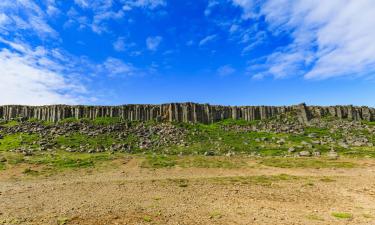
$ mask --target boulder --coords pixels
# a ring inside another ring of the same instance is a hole
[[[301,157],[310,157],[311,155],[312,154],[308,151],[302,151],[297,154]]]

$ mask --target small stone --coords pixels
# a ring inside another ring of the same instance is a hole
[[[338,159],[339,156],[337,152],[331,150],[327,155],[329,159],[335,160]]]
[[[308,151],[302,151],[297,154],[301,157],[307,157],[311,156],[311,153]]]
[[[210,151],[207,151],[203,154],[206,156],[214,156],[215,154],[216,153],[212,150],[208,150]]]
[[[7,160],[4,156],[0,156],[0,162],[6,162]]]
[[[292,153],[296,151],[297,150],[293,147],[291,147],[288,149],[288,153]]]

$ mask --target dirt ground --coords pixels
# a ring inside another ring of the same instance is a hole
[[[116,166],[104,169],[88,169],[76,171],[68,171],[50,176],[40,176],[24,175],[22,166],[0,172],[0,224],[69,224],[90,225],[121,224],[266,224],[357,224],[375,224],[375,160],[356,160],[360,167],[337,169],[286,169],[262,166],[252,166],[234,169],[214,168],[187,168],[149,169],[140,167],[140,159],[134,159],[113,162]],[[345,212],[346,218],[338,218]]]

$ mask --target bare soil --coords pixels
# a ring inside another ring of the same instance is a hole
[[[102,169],[88,169],[62,172],[48,176],[27,175],[21,172],[29,165],[19,166],[0,172],[0,224],[75,224],[84,225],[129,224],[268,224],[375,224],[375,160],[352,160],[359,164],[358,168],[332,169],[284,169],[257,165],[255,160],[249,160],[249,167],[232,169],[216,168],[189,168],[149,169],[140,167],[141,159],[134,158],[130,160],[119,160],[111,163],[115,165]],[[332,213],[346,213],[351,218],[336,218]],[[42,169],[33,166],[33,170]]]

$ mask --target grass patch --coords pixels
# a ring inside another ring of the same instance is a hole
[[[70,219],[65,217],[61,217],[63,218],[58,218],[57,220],[57,224],[60,225],[64,225],[68,224],[68,223]]]
[[[22,173],[26,175],[37,175],[40,173],[37,171],[33,170],[30,168],[26,168]]]
[[[115,159],[116,157],[115,155],[111,155],[108,153],[97,153],[93,154],[85,153],[69,153],[60,151],[56,154],[43,154],[30,157],[24,160],[29,163],[34,164],[46,165],[54,169],[60,170],[67,169],[93,168],[98,163]]]
[[[215,157],[199,156],[184,156],[180,157],[171,155],[148,155],[142,163],[141,166],[145,168],[170,168],[175,166],[179,166],[185,168],[192,168],[190,167],[199,168],[238,168],[247,166],[246,162],[240,159],[234,158]]]
[[[39,147],[33,143],[38,140],[39,137],[38,136],[34,134],[18,133],[17,134],[7,135],[2,139],[0,139],[0,151],[7,151],[15,149],[22,147],[34,148]]]
[[[352,214],[343,212],[333,212],[331,215],[336,218],[341,219],[350,219],[354,216]]]
[[[321,217],[315,214],[309,214],[311,215],[307,215],[306,218],[310,220],[319,221],[323,221],[325,220]]]
[[[222,218],[223,215],[219,212],[217,211],[213,211],[215,212],[210,213],[210,219],[218,219]]]
[[[194,156],[190,157],[183,157],[176,160],[176,164],[182,167],[187,168],[191,167],[200,168],[238,168],[246,166],[248,164],[244,161],[239,159],[231,158],[230,159],[221,157],[215,157],[197,156]]]
[[[314,159],[292,158],[266,158],[259,161],[260,164],[267,166],[283,168],[317,168],[315,169],[322,168],[353,168],[357,166],[357,164],[349,162],[332,161],[320,159]]]
[[[152,217],[147,215],[146,215],[144,216],[143,217],[143,221],[148,222],[152,222]]]
[[[145,160],[142,162],[141,167],[148,168],[168,168],[172,167],[176,165],[176,158],[177,157],[173,156],[157,155],[154,155],[150,156],[146,156]]]
[[[2,126],[7,127],[14,127],[19,125],[21,123],[15,120],[10,120],[12,121],[8,121],[3,124],[1,124]]]
[[[226,177],[222,177],[208,178],[208,180],[210,180],[215,183],[222,184],[240,184],[245,185],[252,184],[268,186],[272,185],[272,183],[283,181],[296,180],[300,178],[298,177],[285,174],[282,174],[278,175],[273,175],[269,176],[265,175],[257,176],[242,176]]]
[[[330,183],[328,182],[333,182],[337,181],[333,179],[328,177],[323,177],[325,178],[321,178],[320,181]]]
[[[7,169],[6,168],[6,166],[4,162],[0,162],[0,171],[3,170]]]

